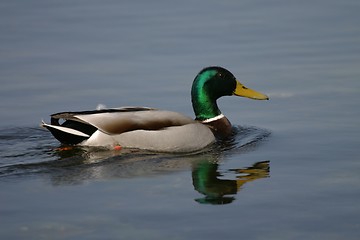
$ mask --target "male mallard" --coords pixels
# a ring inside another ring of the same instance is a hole
[[[263,94],[247,88],[238,81],[230,71],[220,67],[207,67],[201,71],[194,79],[191,91],[192,104],[196,116],[195,120],[176,112],[167,111],[143,107],[129,107],[76,112],[62,112],[51,115],[51,124],[47,124],[42,122],[41,126],[47,128],[61,143],[70,144],[77,144],[87,146],[120,146],[124,148],[135,148],[155,151],[168,152],[190,152],[202,149],[215,141],[216,138],[225,138],[231,134],[231,124],[227,118],[222,114],[217,105],[216,101],[219,97],[232,95],[246,97],[259,100],[268,100],[269,98]],[[61,125],[59,119],[65,120]]]

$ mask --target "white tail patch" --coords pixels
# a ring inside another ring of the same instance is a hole
[[[96,108],[96,110],[100,110],[108,108],[105,106],[107,105],[102,104],[98,104]]]
[[[46,127],[47,127],[59,130],[60,131],[68,133],[74,135],[84,137],[90,137],[89,135],[84,133],[80,131],[65,127],[52,125],[48,124],[46,124],[46,123],[42,121],[42,122],[41,126]]]

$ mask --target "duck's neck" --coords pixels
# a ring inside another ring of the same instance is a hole
[[[219,109],[217,105],[216,100],[213,100],[209,97],[204,94],[202,95],[192,96],[192,102],[193,108],[196,118],[196,120],[203,121],[213,118],[217,117],[217,116],[221,115],[221,111]]]
[[[210,90],[209,92],[206,85],[205,87],[205,81],[209,76],[207,75],[212,74],[216,74],[211,72],[210,72],[206,75],[204,74],[195,78],[191,91],[191,97],[193,109],[196,117],[196,120],[202,121],[213,118],[221,114],[221,112],[218,107],[216,101],[218,97],[212,95]]]

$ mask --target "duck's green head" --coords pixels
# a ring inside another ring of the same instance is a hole
[[[198,73],[193,82],[191,93],[192,103],[195,114],[197,120],[201,120],[201,121],[215,117],[221,114],[216,102],[217,99],[223,96],[232,96],[230,95],[245,97],[258,100],[269,100],[268,96],[261,93],[253,90],[246,87],[237,80],[232,73],[222,67],[212,66],[204,69]]]

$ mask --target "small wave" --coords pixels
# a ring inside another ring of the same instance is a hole
[[[271,132],[268,130],[251,126],[246,126],[235,125],[233,128],[233,132],[232,136],[228,139],[220,141],[216,144],[220,147],[221,152],[243,152],[252,150],[265,139],[270,136]]]

